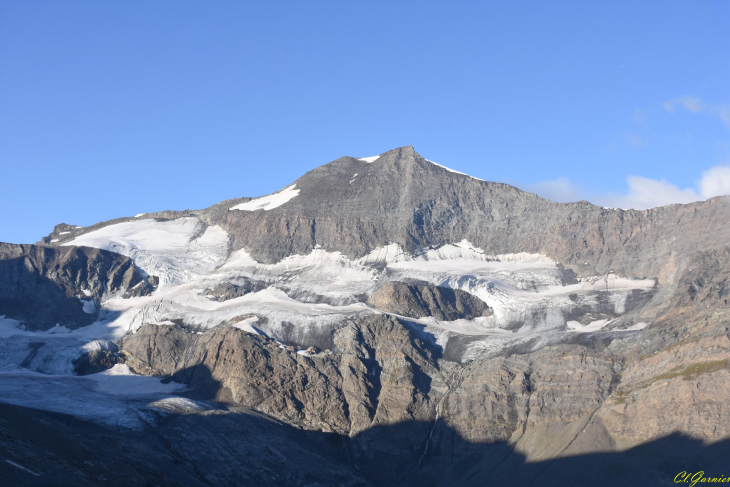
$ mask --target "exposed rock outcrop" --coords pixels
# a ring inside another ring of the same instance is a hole
[[[444,321],[452,321],[458,319],[471,319],[481,316],[488,316],[492,314],[487,304],[476,297],[464,291],[428,285],[416,285],[390,281],[382,285],[368,300],[368,304],[383,311],[409,317],[418,318],[432,316]]]
[[[97,317],[97,306],[104,293],[126,292],[147,282],[130,258],[108,251],[84,247],[66,247],[50,248],[41,246],[0,243],[0,315],[21,321],[28,329],[46,330],[58,324],[72,329],[87,325],[95,321]]]
[[[619,386],[598,411],[597,416],[619,448],[627,448],[677,432],[701,440],[716,440],[730,435],[730,404],[727,399],[730,395],[730,339],[723,334],[713,337],[685,340],[657,353],[642,357],[628,366],[622,373]]]
[[[395,319],[379,314],[347,325],[336,332],[334,339],[338,353],[309,356],[293,353],[267,337],[226,326],[205,334],[198,334],[174,325],[144,325],[135,334],[125,337],[122,347],[128,358],[126,363],[137,372],[148,375],[173,375],[175,380],[186,383],[207,397],[253,408],[277,418],[312,429],[350,434],[377,424],[389,424],[409,419],[430,420],[435,414],[428,393],[434,380],[441,381],[439,370],[430,348]]]
[[[118,364],[123,364],[125,361],[125,357],[112,350],[102,349],[98,349],[88,351],[80,357],[73,361],[74,369],[74,374],[81,376],[98,373],[109,369]]]
[[[224,302],[224,301],[245,295],[249,291],[245,288],[231,283],[222,283],[207,291],[207,296],[212,299],[219,302]]]

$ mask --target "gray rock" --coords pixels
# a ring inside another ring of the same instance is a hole
[[[271,263],[293,254],[308,254],[317,244],[329,251],[340,251],[351,257],[360,257],[374,249],[392,243],[399,243],[410,253],[426,247],[468,240],[488,254],[527,252],[547,255],[581,276],[603,274],[611,271],[630,277],[658,277],[661,283],[669,282],[671,270],[681,256],[698,250],[709,249],[730,239],[730,207],[728,196],[686,205],[673,205],[644,211],[608,209],[592,205],[587,202],[555,203],[505,184],[487,182],[452,172],[426,161],[409,146],[386,152],[371,164],[349,157],[344,157],[309,172],[294,182],[301,193],[285,204],[269,211],[240,211],[228,209],[246,199],[229,200],[194,214],[209,223],[220,225],[233,236],[233,249],[245,248],[259,261]]]
[[[131,259],[113,252],[85,247],[69,247],[49,248],[40,246],[0,243],[0,315],[21,321],[28,329],[43,330],[51,328],[58,324],[73,329],[90,324],[96,320],[99,300],[107,293],[120,292],[124,293],[138,286],[146,286],[147,292],[155,288],[142,275]],[[83,301],[92,301],[94,305],[84,307]]]
[[[383,284],[368,300],[368,304],[376,308],[387,312],[409,317],[418,318],[432,316],[444,321],[451,321],[459,319],[471,319],[481,316],[490,316],[492,312],[487,304],[476,297],[464,291],[428,285],[416,285],[390,281]]]
[[[231,283],[221,283],[211,289],[207,290],[206,294],[212,299],[219,302],[223,302],[227,300],[242,296],[247,294],[248,290],[241,286],[235,285]]]
[[[117,364],[123,364],[126,358],[111,350],[100,349],[98,350],[92,350],[87,352],[73,362],[75,374],[81,376],[98,373],[111,368]]]
[[[187,364],[186,360],[189,350],[199,340],[199,335],[179,325],[144,325],[133,334],[125,336],[122,342],[121,347],[126,357],[126,363],[134,370],[141,374],[154,376],[171,375],[185,368]]]

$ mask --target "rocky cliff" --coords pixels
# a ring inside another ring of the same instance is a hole
[[[464,291],[428,285],[414,285],[392,281],[384,283],[368,300],[368,304],[380,310],[408,317],[418,318],[432,316],[444,321],[451,321],[459,319],[471,319],[481,316],[491,316],[491,311],[486,303]]]
[[[135,295],[149,294],[154,288],[154,280],[144,278],[131,259],[115,253],[93,248],[77,247],[50,248],[41,246],[0,243],[0,315],[22,322],[28,330],[46,330],[58,324],[73,329],[93,323],[98,317],[99,303],[103,296],[111,293]]]

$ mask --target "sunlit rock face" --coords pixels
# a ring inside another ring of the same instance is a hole
[[[676,433],[695,441],[717,441],[730,434],[728,396],[730,253],[730,203],[726,197],[644,211],[605,209],[582,202],[559,205],[504,184],[486,182],[445,168],[404,147],[370,158],[344,157],[313,170],[270,196],[229,200],[203,210],[141,214],[83,228],[62,224],[35,246],[0,246],[0,395],[6,403],[75,416],[125,431],[150,429],[188,450],[215,445],[250,454],[265,465],[277,465],[278,451],[300,451],[286,441],[311,442],[307,459],[265,475],[233,459],[237,474],[198,462],[192,469],[215,485],[235,484],[236,474],[263,483],[321,481],[310,467],[319,464],[336,483],[347,477],[356,485],[470,484],[488,477],[512,485],[545,483],[552,478],[528,466],[589,454],[617,453]],[[280,441],[278,449],[259,450],[213,438],[205,431],[241,431],[241,423]],[[626,469],[595,470],[600,463],[585,462],[587,473],[625,482]],[[151,462],[177,479],[178,471],[152,455]],[[651,467],[658,476],[666,464]]]
[[[493,313],[483,301],[464,291],[437,286],[408,284],[394,281],[385,282],[369,299],[368,303],[377,309],[391,313],[415,318],[419,318],[432,316],[443,321],[453,321],[459,319],[471,319],[482,316],[488,316]]]

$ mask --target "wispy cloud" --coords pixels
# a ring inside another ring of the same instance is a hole
[[[676,109],[681,108],[692,113],[705,113],[717,117],[730,128],[730,106],[723,104],[710,104],[706,103],[698,97],[687,95],[673,99],[661,104],[668,113],[673,113]]]
[[[693,113],[697,113],[701,112],[705,109],[705,105],[700,98],[687,95],[665,102],[662,104],[666,111],[670,113],[674,112],[677,107],[680,107]]]
[[[529,192],[535,193],[544,198],[557,202],[570,202],[582,200],[584,192],[580,186],[565,177],[561,177],[556,179],[539,182],[535,184],[526,184],[524,185],[516,184],[519,188]]]
[[[730,166],[716,166],[703,172],[702,176],[695,187],[687,188],[681,188],[676,185],[665,180],[659,180],[633,175],[627,177],[627,191],[623,193],[602,193],[589,190],[566,178],[559,178],[540,182],[536,184],[519,186],[524,190],[536,193],[540,196],[556,202],[570,202],[586,200],[596,205],[627,209],[645,209],[672,204],[700,201],[716,196],[730,194]]]
[[[631,133],[627,133],[625,137],[626,143],[630,146],[634,148],[639,148],[647,146],[648,142],[644,140],[641,136]]]
[[[646,116],[645,112],[641,109],[635,109],[632,114],[632,120],[637,124],[642,124],[646,122]]]
[[[716,115],[720,117],[723,122],[730,127],[730,105],[720,105],[713,107],[713,110]]]

